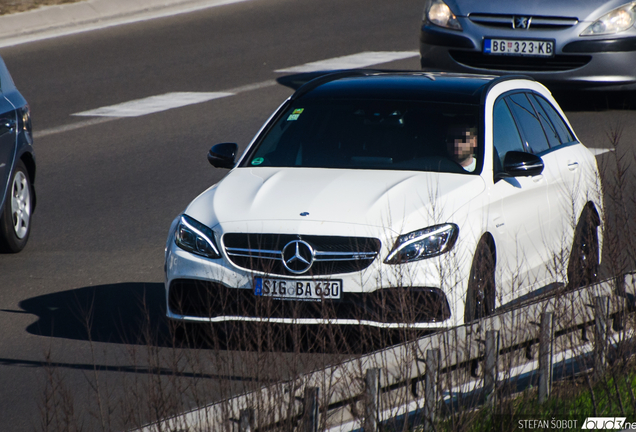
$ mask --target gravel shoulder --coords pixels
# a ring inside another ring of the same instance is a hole
[[[0,0],[0,15],[5,15],[14,13],[23,12],[45,6],[57,5],[77,2],[83,0]]]

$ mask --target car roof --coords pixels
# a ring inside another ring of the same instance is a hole
[[[493,84],[503,78],[487,75],[477,75],[412,71],[405,72],[399,71],[375,71],[354,70],[322,76],[309,82],[300,88],[292,98],[300,98],[308,100],[351,99],[410,100],[470,104],[477,105],[481,103],[484,92]]]

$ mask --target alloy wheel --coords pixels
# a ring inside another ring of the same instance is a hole
[[[18,239],[24,239],[28,232],[31,214],[31,200],[30,189],[27,177],[23,172],[18,171],[14,177],[11,189],[11,214],[14,231]]]

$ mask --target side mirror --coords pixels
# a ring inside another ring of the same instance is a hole
[[[520,177],[535,176],[541,174],[544,168],[543,160],[540,157],[530,153],[514,151],[508,151],[504,159],[503,170],[501,177]]]
[[[213,146],[210,150],[207,156],[209,163],[215,167],[222,168],[227,168],[232,169],[235,165],[235,159],[238,152],[238,145],[235,143],[221,143]]]

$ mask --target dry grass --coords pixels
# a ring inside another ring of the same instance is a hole
[[[38,8],[42,6],[56,5],[70,3],[74,3],[82,0],[0,0],[0,15],[3,15],[26,11]]]

